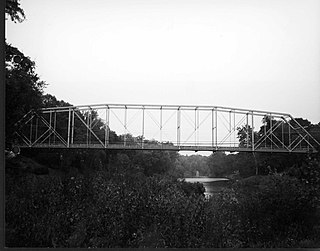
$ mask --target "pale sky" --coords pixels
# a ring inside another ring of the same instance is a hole
[[[21,23],[6,22],[6,36],[7,42],[18,48],[36,62],[36,71],[47,84],[46,92],[75,105],[109,103],[213,105],[290,113],[295,117],[303,117],[314,123],[320,122],[320,1],[312,0],[158,0],[21,0],[21,6],[25,12],[27,19]]]

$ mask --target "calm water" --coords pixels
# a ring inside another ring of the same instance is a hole
[[[207,195],[211,195],[216,192],[220,191],[222,188],[226,186],[228,179],[224,178],[218,178],[200,177],[195,177],[191,178],[184,178],[186,182],[196,183],[197,182],[202,183],[206,190],[205,193]]]

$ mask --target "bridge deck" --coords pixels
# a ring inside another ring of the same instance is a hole
[[[64,149],[95,149],[118,150],[149,150],[172,151],[209,151],[214,152],[218,151],[225,152],[267,152],[284,153],[288,153],[288,148],[279,148],[275,149],[262,147],[257,149],[248,148],[242,147],[225,147],[217,146],[219,147],[207,146],[186,146],[164,145],[143,145],[145,146],[137,145],[110,144],[106,147],[100,144],[70,144],[68,147],[62,144],[37,144],[32,146],[32,148],[37,148],[41,149],[41,148]],[[300,149],[295,149],[289,152],[296,153],[306,153],[315,152],[310,148],[302,148]],[[24,145],[20,145],[19,148],[31,148],[30,146]]]

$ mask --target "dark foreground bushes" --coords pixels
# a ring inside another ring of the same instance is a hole
[[[299,180],[286,176],[272,175],[239,182],[234,188],[216,195],[208,200],[202,194],[201,186],[188,184],[159,176],[155,177],[146,177],[142,175],[119,176],[111,179],[106,172],[98,172],[89,176],[76,175],[63,178],[47,176],[26,176],[6,175],[6,246],[15,247],[206,247],[298,247],[304,243],[315,244],[314,230],[317,224],[315,205],[307,189]]]
[[[198,231],[199,225],[198,218],[204,203],[204,197],[196,190],[192,193],[186,184],[159,177],[116,177],[112,181],[106,172],[98,172],[90,176],[77,175],[63,178],[47,176],[42,177],[30,175],[15,176],[8,174],[6,178],[6,246],[33,247],[123,247],[153,246],[162,247],[174,245],[183,246],[184,242],[183,237],[186,232],[192,233]]]
[[[282,176],[277,174],[266,176],[257,176],[246,179],[239,182],[235,185],[236,197],[238,201],[238,215],[240,223],[239,230],[239,239],[244,247],[256,246],[263,247],[281,247],[300,246],[302,241],[311,238],[318,238],[314,232],[317,226],[320,223],[317,214],[317,201],[312,192],[305,183],[301,182],[296,178],[285,175]]]

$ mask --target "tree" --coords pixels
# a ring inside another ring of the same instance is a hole
[[[16,22],[22,22],[25,18],[25,14],[22,8],[20,8],[20,5],[19,0],[6,0],[5,13],[10,16],[11,20],[11,21]]]
[[[200,176],[209,176],[210,174],[210,169],[208,165],[208,157],[199,155],[194,155],[188,156],[180,155],[175,163],[173,168],[169,172],[174,173],[181,175],[178,177],[192,177],[196,176],[197,171],[199,172]]]
[[[319,123],[315,125],[311,125],[309,128],[309,130],[308,130],[311,135],[315,138],[316,141],[317,139],[317,142],[320,142],[320,121]],[[318,151],[320,151],[320,146],[316,144],[315,144]]]
[[[239,127],[237,128],[238,132],[237,138],[238,138],[240,143],[239,144],[240,147],[251,147],[252,145],[252,128],[248,125],[249,126],[245,126]],[[254,141],[256,142],[258,138],[258,136],[257,132],[253,132],[254,134]]]
[[[132,165],[136,168],[142,171],[147,176],[151,176],[155,174],[162,174],[166,173],[171,169],[172,169],[177,158],[178,154],[176,153],[177,152],[149,150],[151,151],[133,151],[131,156],[130,157]]]
[[[18,49],[6,43],[5,60],[5,71],[6,75],[5,92],[5,104],[6,108],[5,113],[6,127],[6,143],[12,140],[11,136],[14,130],[14,125],[27,111],[40,107],[41,103],[41,97],[45,83],[39,79],[38,75],[35,72],[35,63],[26,56]],[[20,6],[19,0],[6,0],[5,13],[10,17],[13,22],[21,22],[26,18],[23,10]]]
[[[6,43],[5,71],[6,75],[6,88],[5,92],[6,96],[6,135],[8,141],[14,130],[14,125],[21,117],[32,109],[39,109],[42,105],[42,98],[43,90],[46,86],[45,82],[41,81],[39,77],[35,72],[35,63],[30,58],[26,56],[18,49]]]
[[[50,94],[47,94],[42,96],[42,106],[43,108],[54,107],[62,107],[71,106],[73,105],[69,103],[62,100],[56,100],[58,99],[54,96]]]
[[[210,175],[214,177],[223,177],[231,174],[235,171],[232,158],[233,158],[232,155],[227,155],[223,152],[215,152],[208,157],[208,162],[207,162],[210,169]]]

